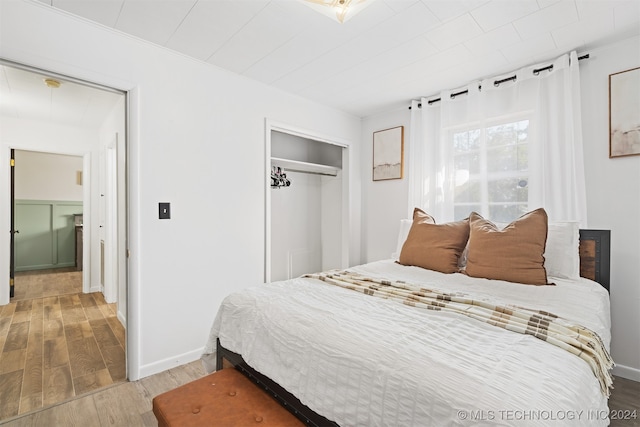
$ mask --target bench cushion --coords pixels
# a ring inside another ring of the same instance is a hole
[[[182,427],[199,426],[274,426],[303,426],[304,424],[282,406],[272,397],[253,383],[241,373],[233,368],[226,368],[157,396],[153,400],[153,412],[157,419],[159,427],[178,426]]]

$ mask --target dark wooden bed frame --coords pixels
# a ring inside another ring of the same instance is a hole
[[[272,396],[281,404],[307,425],[320,427],[331,426],[339,426],[335,423],[311,410],[292,394],[272,380],[255,370],[244,361],[241,355],[228,350],[221,346],[218,339],[216,354],[216,369],[219,370],[228,367],[234,367]],[[580,244],[579,248],[580,260],[580,276],[596,281],[610,292],[610,230],[580,230]]]
[[[217,339],[217,348],[216,352],[217,364],[216,370],[218,370],[228,367],[234,367],[241,372],[257,385],[273,397],[282,405],[308,426],[322,427],[339,426],[335,422],[331,421],[311,410],[292,394],[287,391],[277,383],[255,370],[244,361],[241,355],[230,351],[221,346],[220,341]]]

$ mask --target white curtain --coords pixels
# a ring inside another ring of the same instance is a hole
[[[486,156],[491,156],[491,150],[460,156],[459,146],[472,147],[479,143],[474,138],[480,133],[487,134],[505,123],[520,123],[509,128],[512,134],[516,135],[514,144],[526,142],[526,146],[509,158],[514,165],[524,158],[528,164],[511,178],[520,188],[506,191],[504,197],[511,197],[507,193],[513,192],[513,200],[503,200],[506,207],[515,200],[521,203],[517,208],[529,210],[544,206],[551,221],[579,221],[582,226],[586,226],[586,203],[581,124],[579,67],[576,52],[562,56],[551,63],[536,64],[505,75],[491,78],[469,84],[466,88],[444,91],[439,94],[440,101],[429,103],[430,99],[424,98],[412,103],[411,116],[408,213],[412,212],[414,207],[421,207],[441,222],[457,219],[465,209],[476,210],[476,203],[460,204],[460,185],[472,175],[477,180],[494,180],[493,193],[499,194],[494,178],[506,175],[500,169],[504,160],[488,161],[489,166],[477,166],[476,163],[487,164]],[[453,144],[454,133],[458,139],[469,136],[469,142]],[[488,199],[486,188],[477,192],[477,199]],[[460,161],[468,161],[468,169],[461,170]],[[514,75],[516,79],[496,84],[496,82]],[[518,173],[526,175],[526,180],[514,178]],[[494,143],[489,139],[482,143],[489,147]],[[492,210],[485,209],[484,215],[491,217]],[[551,65],[551,69],[537,71]],[[521,197],[529,198],[522,203]],[[515,153],[516,148],[507,148]],[[474,133],[470,129],[481,129]]]

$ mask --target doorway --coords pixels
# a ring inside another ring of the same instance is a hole
[[[50,274],[60,277],[76,275],[81,283],[81,292],[12,301],[9,297],[10,277],[0,277],[0,324],[7,326],[0,331],[0,419],[20,414],[126,379],[127,272],[126,249],[127,228],[126,183],[127,150],[126,145],[127,93],[12,63],[0,61],[0,94],[9,103],[0,110],[3,138],[0,142],[0,160],[10,157],[12,151],[74,157],[81,158],[82,167],[72,170],[72,178],[76,184],[82,183],[82,245],[73,245],[81,251],[82,268],[79,277],[76,263],[63,269],[32,270],[36,281]],[[49,370],[55,380],[33,381],[26,363],[34,359],[40,362],[42,372]],[[3,192],[0,208],[0,219],[22,214],[13,210],[14,205]],[[30,352],[31,335],[24,336],[23,330],[43,337],[40,354]],[[3,174],[9,162],[1,161],[0,166],[0,185],[9,187],[8,174]],[[12,253],[0,262],[4,265],[17,261]],[[70,237],[55,229],[56,239],[64,240]],[[62,209],[65,220],[70,220],[72,213]],[[18,286],[22,276],[13,280],[14,287]],[[20,229],[11,224],[12,235]],[[35,324],[22,321],[27,318],[36,320]],[[109,362],[117,359],[121,361],[118,365]],[[61,251],[68,255],[68,248]]]
[[[21,272],[74,267],[79,271],[83,271],[83,187],[82,183],[83,169],[83,157],[12,149],[13,156],[12,171],[13,217],[12,217],[14,244],[14,272]],[[22,300],[25,296],[25,290],[18,290]]]

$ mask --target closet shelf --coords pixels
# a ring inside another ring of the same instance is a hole
[[[336,177],[340,168],[326,165],[279,158],[275,157],[271,157],[271,165],[280,167],[287,171],[308,173],[332,176]]]

